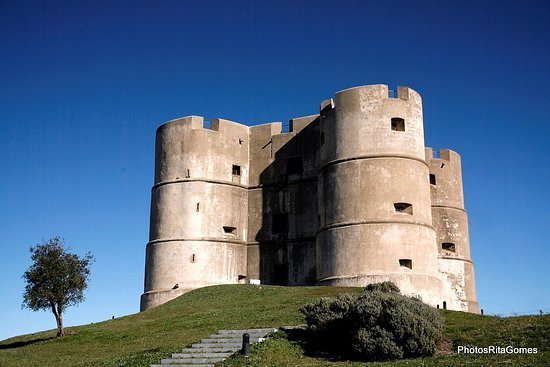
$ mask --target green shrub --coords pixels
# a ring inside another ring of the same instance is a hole
[[[374,283],[370,284],[365,287],[365,292],[372,292],[376,291],[385,292],[396,293],[400,293],[400,289],[394,283],[387,281],[379,283]]]
[[[361,295],[343,295],[330,299],[325,298],[316,303],[308,304],[299,309],[305,316],[309,329],[313,332],[318,348],[347,357],[365,360],[380,360],[427,356],[432,355],[435,351],[437,339],[441,336],[443,321],[438,312],[418,299],[404,296],[399,293],[399,289],[392,283],[385,282],[380,284],[367,287],[365,294]]]

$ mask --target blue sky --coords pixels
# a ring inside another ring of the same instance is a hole
[[[95,322],[137,312],[143,287],[145,245],[148,238],[150,191],[153,181],[155,128],[169,119],[192,114],[225,118],[248,124],[289,119],[318,112],[319,103],[340,90],[353,86],[378,83],[410,86],[423,96],[426,146],[450,148],[462,154],[466,206],[469,213],[472,256],[475,264],[478,299],[486,313],[507,314],[550,310],[549,280],[550,174],[548,154],[550,135],[550,70],[550,4],[546,1],[315,1],[270,2],[266,1],[0,1],[0,232],[0,338],[56,327],[52,313],[20,310],[24,285],[21,276],[30,264],[29,247],[56,234],[64,237],[74,253],[92,252],[96,258],[86,302],[66,310],[66,325]]]

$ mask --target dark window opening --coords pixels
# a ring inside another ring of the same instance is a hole
[[[243,142],[243,141],[240,137],[238,140],[238,142],[241,146]]]
[[[191,170],[187,169],[186,178],[190,178],[190,171]]]
[[[323,145],[325,141],[325,137],[324,132],[321,132],[320,137],[320,144]]]
[[[436,185],[436,178],[435,174],[430,174],[429,176],[430,184],[432,185]]]
[[[408,203],[394,203],[394,207],[396,212],[399,213],[403,213],[411,215],[413,214],[413,211],[412,204]]]
[[[446,301],[443,301],[443,309],[446,310],[447,309],[447,305]]]
[[[195,263],[196,259],[196,255],[194,254],[192,254],[191,258],[191,262],[194,263]]]
[[[287,159],[287,163],[286,172],[287,175],[298,174],[302,174],[303,172],[303,164],[302,157],[292,157]]]
[[[392,118],[391,121],[391,130],[396,131],[405,131],[405,123],[404,119],[400,118]]]
[[[233,165],[232,168],[232,174],[238,176],[242,175],[241,174],[241,167],[238,165]]]
[[[288,285],[288,264],[275,264],[273,268],[273,284],[275,285],[279,285],[283,286]]]
[[[199,212],[200,208],[200,204],[198,201],[196,204],[196,212]]]
[[[223,229],[225,234],[236,235],[236,227],[230,226],[223,226]]]
[[[456,252],[456,245],[454,243],[450,243],[446,242],[444,243],[442,243],[442,249],[448,251],[452,252]]]
[[[287,233],[288,231],[289,218],[288,213],[276,213],[273,215],[272,232],[274,234]]]
[[[405,267],[407,268],[412,269],[412,260],[410,259],[399,259],[399,263],[400,267]]]

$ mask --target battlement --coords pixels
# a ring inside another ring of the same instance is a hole
[[[367,85],[354,87],[342,90],[336,93],[337,96],[349,93],[360,92],[364,94],[371,101],[376,99],[380,100],[391,99],[406,100],[404,101],[413,100],[417,103],[421,101],[420,95],[417,92],[410,88],[405,86],[398,86],[396,90],[390,90],[387,84],[375,84],[373,85]],[[321,110],[328,106],[330,104],[334,109],[334,103],[330,100],[325,100],[321,105]]]
[[[204,120],[203,116],[191,115],[171,120],[160,126],[157,130],[157,134],[163,129],[175,125],[187,127],[192,130],[203,130],[222,133],[229,131],[238,131],[243,129],[248,131],[249,127],[247,125],[229,120],[218,118],[214,118],[210,121]]]
[[[461,160],[460,155],[456,152],[452,150],[444,148],[434,150],[432,147],[425,147],[425,158],[428,163],[433,160],[442,160],[446,161],[450,163],[453,162],[457,162],[460,164]]]

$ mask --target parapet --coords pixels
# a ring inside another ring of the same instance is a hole
[[[376,84],[372,85],[367,85],[354,87],[342,90],[336,93],[337,96],[341,94],[352,93],[360,91],[369,99],[392,99],[407,100],[413,99],[415,103],[421,103],[421,99],[420,94],[408,87],[402,86],[398,86],[396,90],[389,90],[388,85],[382,84]],[[321,105],[321,109],[325,108],[329,100],[325,100]]]
[[[456,152],[452,150],[443,148],[438,150],[434,150],[434,149],[430,147],[425,147],[425,158],[428,163],[433,160],[439,159],[440,160],[444,160],[450,163],[456,163],[461,164],[461,159],[460,155]]]
[[[176,125],[184,126],[189,128],[193,130],[205,130],[224,133],[224,132],[237,129],[248,129],[248,126],[240,123],[229,120],[217,118],[212,119],[210,122],[206,122],[203,116],[189,115],[191,116],[187,116],[175,119],[169,121],[160,126],[157,130],[157,134],[164,129],[171,126]]]

